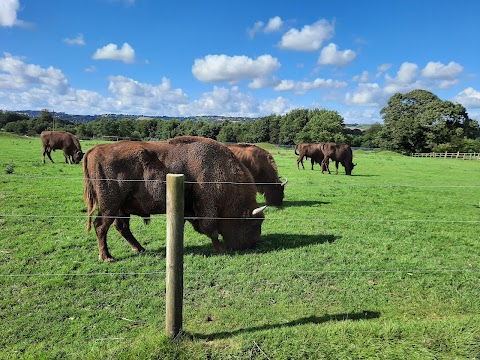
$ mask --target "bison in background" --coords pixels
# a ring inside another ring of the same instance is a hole
[[[303,169],[305,169],[303,162],[303,158],[311,158],[311,170],[314,170],[314,166],[315,162],[321,165],[322,174],[325,169],[328,169],[328,161],[324,162],[324,155],[322,149],[322,143],[302,143],[295,145],[295,154],[298,155],[297,162],[297,169],[299,169],[299,163],[301,164]]]
[[[338,165],[340,162],[345,169],[346,175],[351,175],[352,171],[355,166],[352,161],[353,159],[353,154],[351,148],[348,144],[339,144],[331,142],[322,144],[322,151],[324,155],[324,162],[327,164],[330,158],[334,162],[335,160],[336,174],[338,174]]]
[[[253,144],[232,144],[227,146],[250,172],[255,180],[257,191],[264,195],[267,205],[280,206],[282,205],[284,196],[284,188],[288,180],[282,183],[278,175],[276,164],[271,154],[267,151]]]
[[[40,137],[42,142],[43,154],[43,163],[45,163],[45,153],[53,164],[54,162],[51,156],[51,151],[54,151],[58,149],[62,149],[65,159],[65,163],[76,164],[80,163],[82,159],[84,154],[81,149],[80,143],[77,137],[70,132],[62,131],[41,131]]]
[[[93,223],[97,236],[99,252],[99,258],[107,262],[115,261],[107,248],[107,232],[112,223],[119,232],[128,242],[135,252],[145,251],[130,230],[130,215],[138,215],[148,221],[151,214],[166,213],[166,174],[171,173],[185,175],[185,215],[196,231],[210,237],[216,251],[221,252],[226,249],[241,250],[254,247],[260,238],[264,207],[258,208],[253,177],[227,147],[213,140],[199,137],[182,136],[164,142],[138,142],[122,141],[110,144],[98,144],[86,152],[83,163],[84,179],[84,200],[88,209],[87,233],[90,229],[93,212],[98,208],[98,214]],[[224,246],[219,241],[219,233],[223,238]]]

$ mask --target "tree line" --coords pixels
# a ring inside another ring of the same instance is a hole
[[[414,152],[480,152],[480,129],[478,121],[470,119],[465,109],[462,105],[439,99],[436,95],[424,90],[415,90],[405,94],[396,93],[388,101],[388,105],[380,111],[384,124],[374,124],[364,131],[346,128],[343,117],[336,111],[323,109],[296,109],[284,115],[270,115],[251,121],[238,121],[226,120],[220,123],[188,120],[140,119],[121,119],[101,118],[87,123],[65,120],[55,117],[45,109],[38,118],[34,118],[11,112],[0,112],[0,126],[4,131],[33,136],[44,130],[62,130],[72,132],[81,139],[110,136],[140,140],[163,140],[182,135],[204,136],[222,142],[245,142],[254,143],[265,142],[282,145],[292,145],[305,142],[333,142],[346,143],[354,147],[378,147],[406,154]]]

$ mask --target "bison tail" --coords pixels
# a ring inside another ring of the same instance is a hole
[[[92,215],[96,208],[97,204],[97,199],[92,180],[88,171],[87,162],[88,156],[85,156],[83,160],[84,182],[84,201],[87,206],[87,211],[88,217],[86,230],[87,234],[91,229],[91,219]]]
[[[297,155],[298,157],[299,154],[297,150],[298,150],[298,144],[295,145],[295,150],[294,148],[295,155]]]

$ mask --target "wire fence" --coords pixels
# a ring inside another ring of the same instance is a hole
[[[473,153],[448,152],[431,152],[429,153],[412,153],[411,156],[414,157],[421,157],[438,158],[451,159],[472,160],[480,160],[480,153],[473,152]]]

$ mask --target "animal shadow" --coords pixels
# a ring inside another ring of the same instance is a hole
[[[292,201],[284,200],[283,203],[285,208],[290,207],[309,207],[319,205],[324,205],[331,204],[331,202],[321,201],[313,201],[309,200],[303,201]]]
[[[195,339],[203,339],[209,341],[223,339],[238,335],[259,331],[274,329],[294,327],[300,325],[313,324],[317,325],[328,322],[353,321],[376,319],[380,317],[380,312],[366,310],[361,312],[353,313],[332,314],[332,315],[327,314],[323,316],[314,316],[306,317],[284,323],[256,326],[248,328],[210,334],[186,333]]]
[[[262,235],[260,241],[255,249],[251,249],[240,251],[229,251],[224,254],[231,255],[239,256],[254,253],[265,253],[282,250],[299,248],[316,244],[328,243],[332,243],[341,237],[341,236],[321,234],[315,235],[293,234],[268,234],[266,235]],[[184,250],[185,254],[205,256],[206,257],[219,255],[214,250],[210,241],[200,245],[185,245]]]

